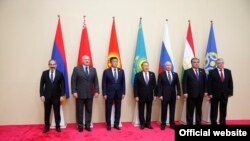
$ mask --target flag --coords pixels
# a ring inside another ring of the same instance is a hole
[[[70,94],[69,96],[69,91],[68,78],[67,65],[65,53],[63,41],[62,31],[61,28],[60,19],[59,17],[58,22],[55,38],[52,52],[52,57],[50,58],[56,60],[57,64],[57,69],[62,72],[63,76],[64,76],[65,92],[66,98],[69,98]]]
[[[136,48],[133,64],[132,73],[131,82],[133,86],[134,84],[134,78],[136,73],[141,71],[142,68],[141,67],[142,62],[146,61],[147,59],[146,51],[145,46],[143,33],[142,24],[142,19],[140,19],[139,24],[138,34],[137,39]]]
[[[80,44],[78,56],[78,61],[77,63],[79,66],[82,65],[82,56],[86,55],[89,56],[90,60],[90,62],[89,66],[93,66],[91,51],[89,41],[88,35],[87,28],[85,21],[84,22],[84,23],[82,31]]]
[[[118,42],[116,32],[115,24],[115,20],[113,17],[113,20],[111,32],[110,42],[109,46],[109,50],[108,55],[107,62],[106,66],[108,67],[112,67],[111,66],[109,59],[112,57],[117,57],[118,59],[118,67],[121,68],[122,68],[122,65],[120,56]]]
[[[189,23],[187,33],[185,44],[185,47],[183,60],[182,73],[182,78],[183,76],[184,70],[189,69],[187,68],[191,68],[191,59],[195,57],[195,52],[194,47],[192,34],[190,21]]]
[[[191,27],[190,21],[189,21],[187,33],[185,44],[184,55],[183,59],[182,74],[182,80],[183,78],[184,70],[191,68],[192,64],[191,66],[191,59],[195,57],[195,53],[193,41]],[[184,101],[181,120],[182,122],[186,123],[186,101]]]
[[[216,68],[216,61],[218,57],[217,52],[216,44],[215,39],[213,27],[213,23],[211,22],[210,32],[209,35],[207,48],[205,58],[206,61],[205,62],[204,70],[205,69],[207,76],[209,72],[209,70],[215,69],[213,68]]]
[[[172,71],[174,71],[174,61],[172,51],[170,39],[169,32],[168,23],[166,20],[164,27],[164,31],[162,45],[160,58],[159,69],[159,73],[165,70],[166,69],[165,66],[165,62],[168,61],[172,63]]]

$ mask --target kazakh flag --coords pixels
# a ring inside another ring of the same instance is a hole
[[[143,33],[142,26],[142,20],[140,17],[139,27],[137,39],[136,49],[133,63],[132,75],[131,80],[132,85],[134,85],[134,78],[136,73],[141,71],[141,66],[142,62],[146,61],[147,59],[146,51],[145,46]]]

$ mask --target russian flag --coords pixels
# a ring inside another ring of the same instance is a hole
[[[57,64],[57,69],[63,73],[64,77],[65,89],[64,87],[65,91],[66,98],[69,98],[70,94],[69,96],[69,89],[67,66],[66,58],[65,53],[63,41],[61,26],[60,22],[60,18],[59,17],[58,21],[56,33],[53,47],[52,55],[51,59],[52,59],[56,60]]]
[[[174,61],[172,51],[170,39],[169,32],[168,24],[167,19],[164,26],[164,32],[162,44],[160,59],[159,68],[159,73],[165,70],[166,69],[165,67],[165,63],[166,61],[170,61],[172,64],[172,71],[174,71]]]

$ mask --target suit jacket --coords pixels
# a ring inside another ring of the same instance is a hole
[[[160,73],[158,77],[158,96],[163,96],[163,100],[176,100],[176,95],[179,95],[180,97],[180,84],[178,74],[174,72],[172,72],[172,82],[170,83],[167,76],[166,71],[164,71]]]
[[[224,80],[222,83],[220,75],[217,68],[214,69],[209,71],[208,82],[208,95],[213,95],[214,98],[219,98],[221,95],[222,93],[225,97],[232,96],[233,94],[233,82],[231,72],[229,69],[224,69]]]
[[[118,98],[121,98],[123,94],[124,96],[125,94],[125,74],[123,69],[119,68],[117,68],[118,70],[118,79],[116,82],[114,77],[113,74],[112,69],[110,68],[106,69],[105,69],[103,73],[102,82],[102,90],[103,96],[107,96],[106,95],[111,98],[113,98],[115,95],[116,92],[118,94]]]
[[[42,74],[40,82],[40,96],[43,96],[48,99],[49,98],[60,98],[60,96],[64,96],[65,95],[64,90],[64,77],[62,73],[58,70],[55,71],[55,77],[53,82],[52,83],[50,79],[49,72],[51,70],[47,70],[42,73]]]
[[[135,97],[139,97],[139,99],[140,101],[153,100],[153,96],[155,95],[155,96],[157,95],[156,86],[156,80],[155,75],[154,73],[149,71],[149,79],[148,84],[146,84],[143,74],[142,70],[141,72],[136,73],[134,81],[134,95]]]
[[[193,68],[191,68],[184,71],[182,86],[183,84],[183,94],[188,94],[188,97],[192,98],[203,97],[205,92],[207,92],[207,83],[205,70],[200,68],[198,69],[199,71],[199,80],[197,80],[195,74],[193,70]]]
[[[83,99],[89,98],[93,98],[93,94],[96,92],[99,93],[99,87],[97,75],[96,69],[93,67],[89,67],[89,74],[86,74],[86,73],[83,68],[83,66],[78,66],[74,68],[71,79],[71,88],[72,94],[75,93],[79,94],[78,95],[78,98],[85,98]]]

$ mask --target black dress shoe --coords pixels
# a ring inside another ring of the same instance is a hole
[[[170,125],[171,130],[172,129],[175,129],[175,125]]]
[[[62,132],[61,131],[60,127],[56,127],[56,131],[58,132]]]
[[[90,126],[86,126],[85,129],[90,132],[91,130]]]
[[[81,127],[79,127],[78,130],[79,132],[83,132],[83,128]]]
[[[150,125],[146,125],[145,127],[149,129],[153,129],[154,128]]]
[[[121,129],[118,125],[114,125],[114,128],[118,130],[122,130]]]
[[[107,130],[110,131],[111,130],[111,126],[107,126]]]
[[[167,125],[161,125],[161,130],[165,130],[166,126]]]
[[[141,124],[140,129],[144,129],[145,127],[146,126],[142,125]]]
[[[43,133],[47,133],[50,129],[50,127],[49,126],[45,126],[43,130]]]

